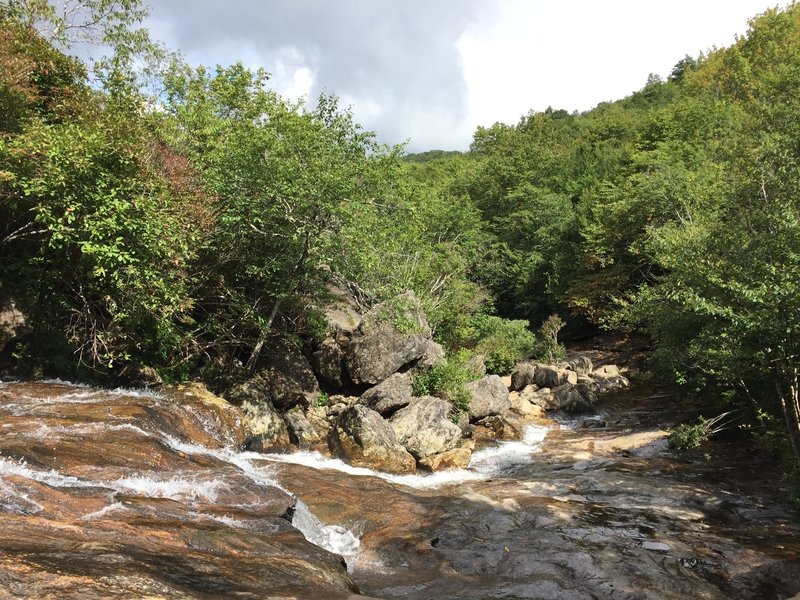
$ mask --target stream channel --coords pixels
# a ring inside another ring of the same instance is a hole
[[[800,592],[800,520],[774,467],[748,443],[712,442],[704,455],[679,456],[667,448],[665,429],[675,423],[675,401],[665,390],[643,386],[601,400],[599,418],[528,426],[523,441],[494,444],[476,451],[468,470],[392,477],[308,453],[268,455],[236,451],[236,423],[206,402],[172,399],[147,391],[103,390],[53,381],[0,384],[0,598],[114,598],[479,599],[584,599],[789,598]]]

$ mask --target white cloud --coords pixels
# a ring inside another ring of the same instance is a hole
[[[549,106],[580,111],[589,109],[603,101],[619,99],[641,88],[651,72],[665,77],[685,54],[696,56],[714,46],[721,47],[734,43],[735,35],[746,32],[748,19],[774,5],[772,0],[673,0],[669,2],[643,2],[639,0],[576,0],[553,2],[514,0],[496,0],[496,12],[492,18],[472,24],[456,43],[462,58],[464,77],[467,85],[470,129],[499,121],[513,123],[530,110],[543,110]]]
[[[271,87],[295,101],[306,95],[311,103],[319,92],[338,94],[343,106],[352,105],[356,119],[386,143],[398,143],[410,138],[409,150],[467,149],[477,125],[488,126],[498,121],[514,123],[528,111],[550,107],[584,111],[603,101],[619,99],[641,88],[652,71],[665,77],[682,57],[734,42],[734,35],[746,32],[748,19],[774,5],[778,0],[368,0],[242,0],[224,5],[215,0],[171,0],[154,4],[150,25],[155,37],[184,52],[191,64],[229,64],[239,59],[250,67],[264,67],[272,74]]]

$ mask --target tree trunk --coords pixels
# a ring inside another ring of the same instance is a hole
[[[279,309],[282,302],[282,297],[276,300],[267,322],[266,326],[262,329],[257,342],[246,364],[246,370],[248,374],[252,375],[254,372],[264,345],[268,337],[268,334],[277,315]]]
[[[795,366],[790,371],[788,391],[784,389],[781,383],[776,384],[777,391],[786,423],[788,436],[798,465],[800,465],[800,374],[798,370]]]

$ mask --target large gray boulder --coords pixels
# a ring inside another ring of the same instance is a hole
[[[328,444],[333,455],[355,466],[365,467],[392,473],[408,473],[416,470],[416,463],[413,456],[398,442],[393,429],[378,413],[360,404],[354,404],[341,412],[328,436]]]
[[[414,457],[418,459],[450,450],[456,447],[461,438],[461,429],[450,420],[452,406],[445,400],[429,396],[423,396],[412,400],[408,406],[398,411],[389,421],[399,441]]]
[[[375,306],[364,316],[358,328],[354,333],[348,346],[346,363],[351,380],[356,384],[377,384],[406,365],[420,359],[428,349],[431,336],[431,330],[420,304],[414,293],[409,291],[397,297]]]
[[[577,382],[577,372],[554,365],[536,364],[534,383],[540,387],[556,388],[566,384],[575,385]]]
[[[285,410],[299,403],[306,404],[314,400],[319,392],[319,385],[309,362],[296,346],[287,340],[278,339],[265,352],[259,369],[254,378],[249,381],[254,388],[258,388],[275,407]]]
[[[536,371],[537,367],[536,363],[530,362],[523,362],[517,364],[511,376],[511,391],[517,391],[522,390],[536,381]]]
[[[379,384],[369,389],[360,396],[358,402],[383,415],[389,414],[409,404],[412,399],[412,382],[410,376],[405,373],[395,373]]]
[[[469,411],[470,420],[474,420],[489,416],[502,414],[510,408],[509,392],[499,375],[490,375],[478,380],[468,383],[466,387],[470,394]]]
[[[290,438],[286,424],[280,414],[268,400],[254,404],[246,401],[240,406],[246,417],[245,424],[248,436],[245,442],[247,449],[258,452],[287,452],[290,448]]]
[[[568,384],[565,384],[552,390],[553,395],[558,399],[560,409],[566,412],[576,414],[593,414],[596,412],[589,401],[583,397],[576,387]]]
[[[316,448],[322,443],[322,439],[318,431],[302,412],[295,410],[287,412],[284,416],[284,420],[286,424],[291,442],[295,444],[301,449],[306,450]]]
[[[553,394],[550,388],[538,388],[534,385],[529,385],[520,392],[520,398],[528,402],[533,405],[540,407],[546,410],[558,410],[560,405],[559,400]]]
[[[564,364],[568,369],[576,372],[579,376],[583,375],[587,375],[591,373],[593,369],[593,365],[591,360],[588,356],[580,354],[576,354],[568,357]]]
[[[615,365],[605,365],[594,370],[590,375],[597,385],[596,393],[602,394],[627,388],[630,384],[627,378],[621,375],[619,368]]]
[[[326,338],[312,355],[312,366],[320,381],[334,388],[342,388],[344,381],[344,360],[345,354],[340,344],[332,338]]]

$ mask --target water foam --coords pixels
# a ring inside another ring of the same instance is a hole
[[[324,525],[310,510],[306,504],[298,500],[295,506],[295,511],[292,521],[292,525],[301,532],[308,541],[326,550],[344,557],[353,557],[359,552],[360,540],[352,531],[337,525]]]
[[[550,429],[537,425],[530,425],[525,428],[523,440],[514,442],[502,442],[495,446],[474,452],[467,468],[473,471],[489,477],[505,473],[517,467],[530,463],[532,454],[540,452],[545,438]]]

